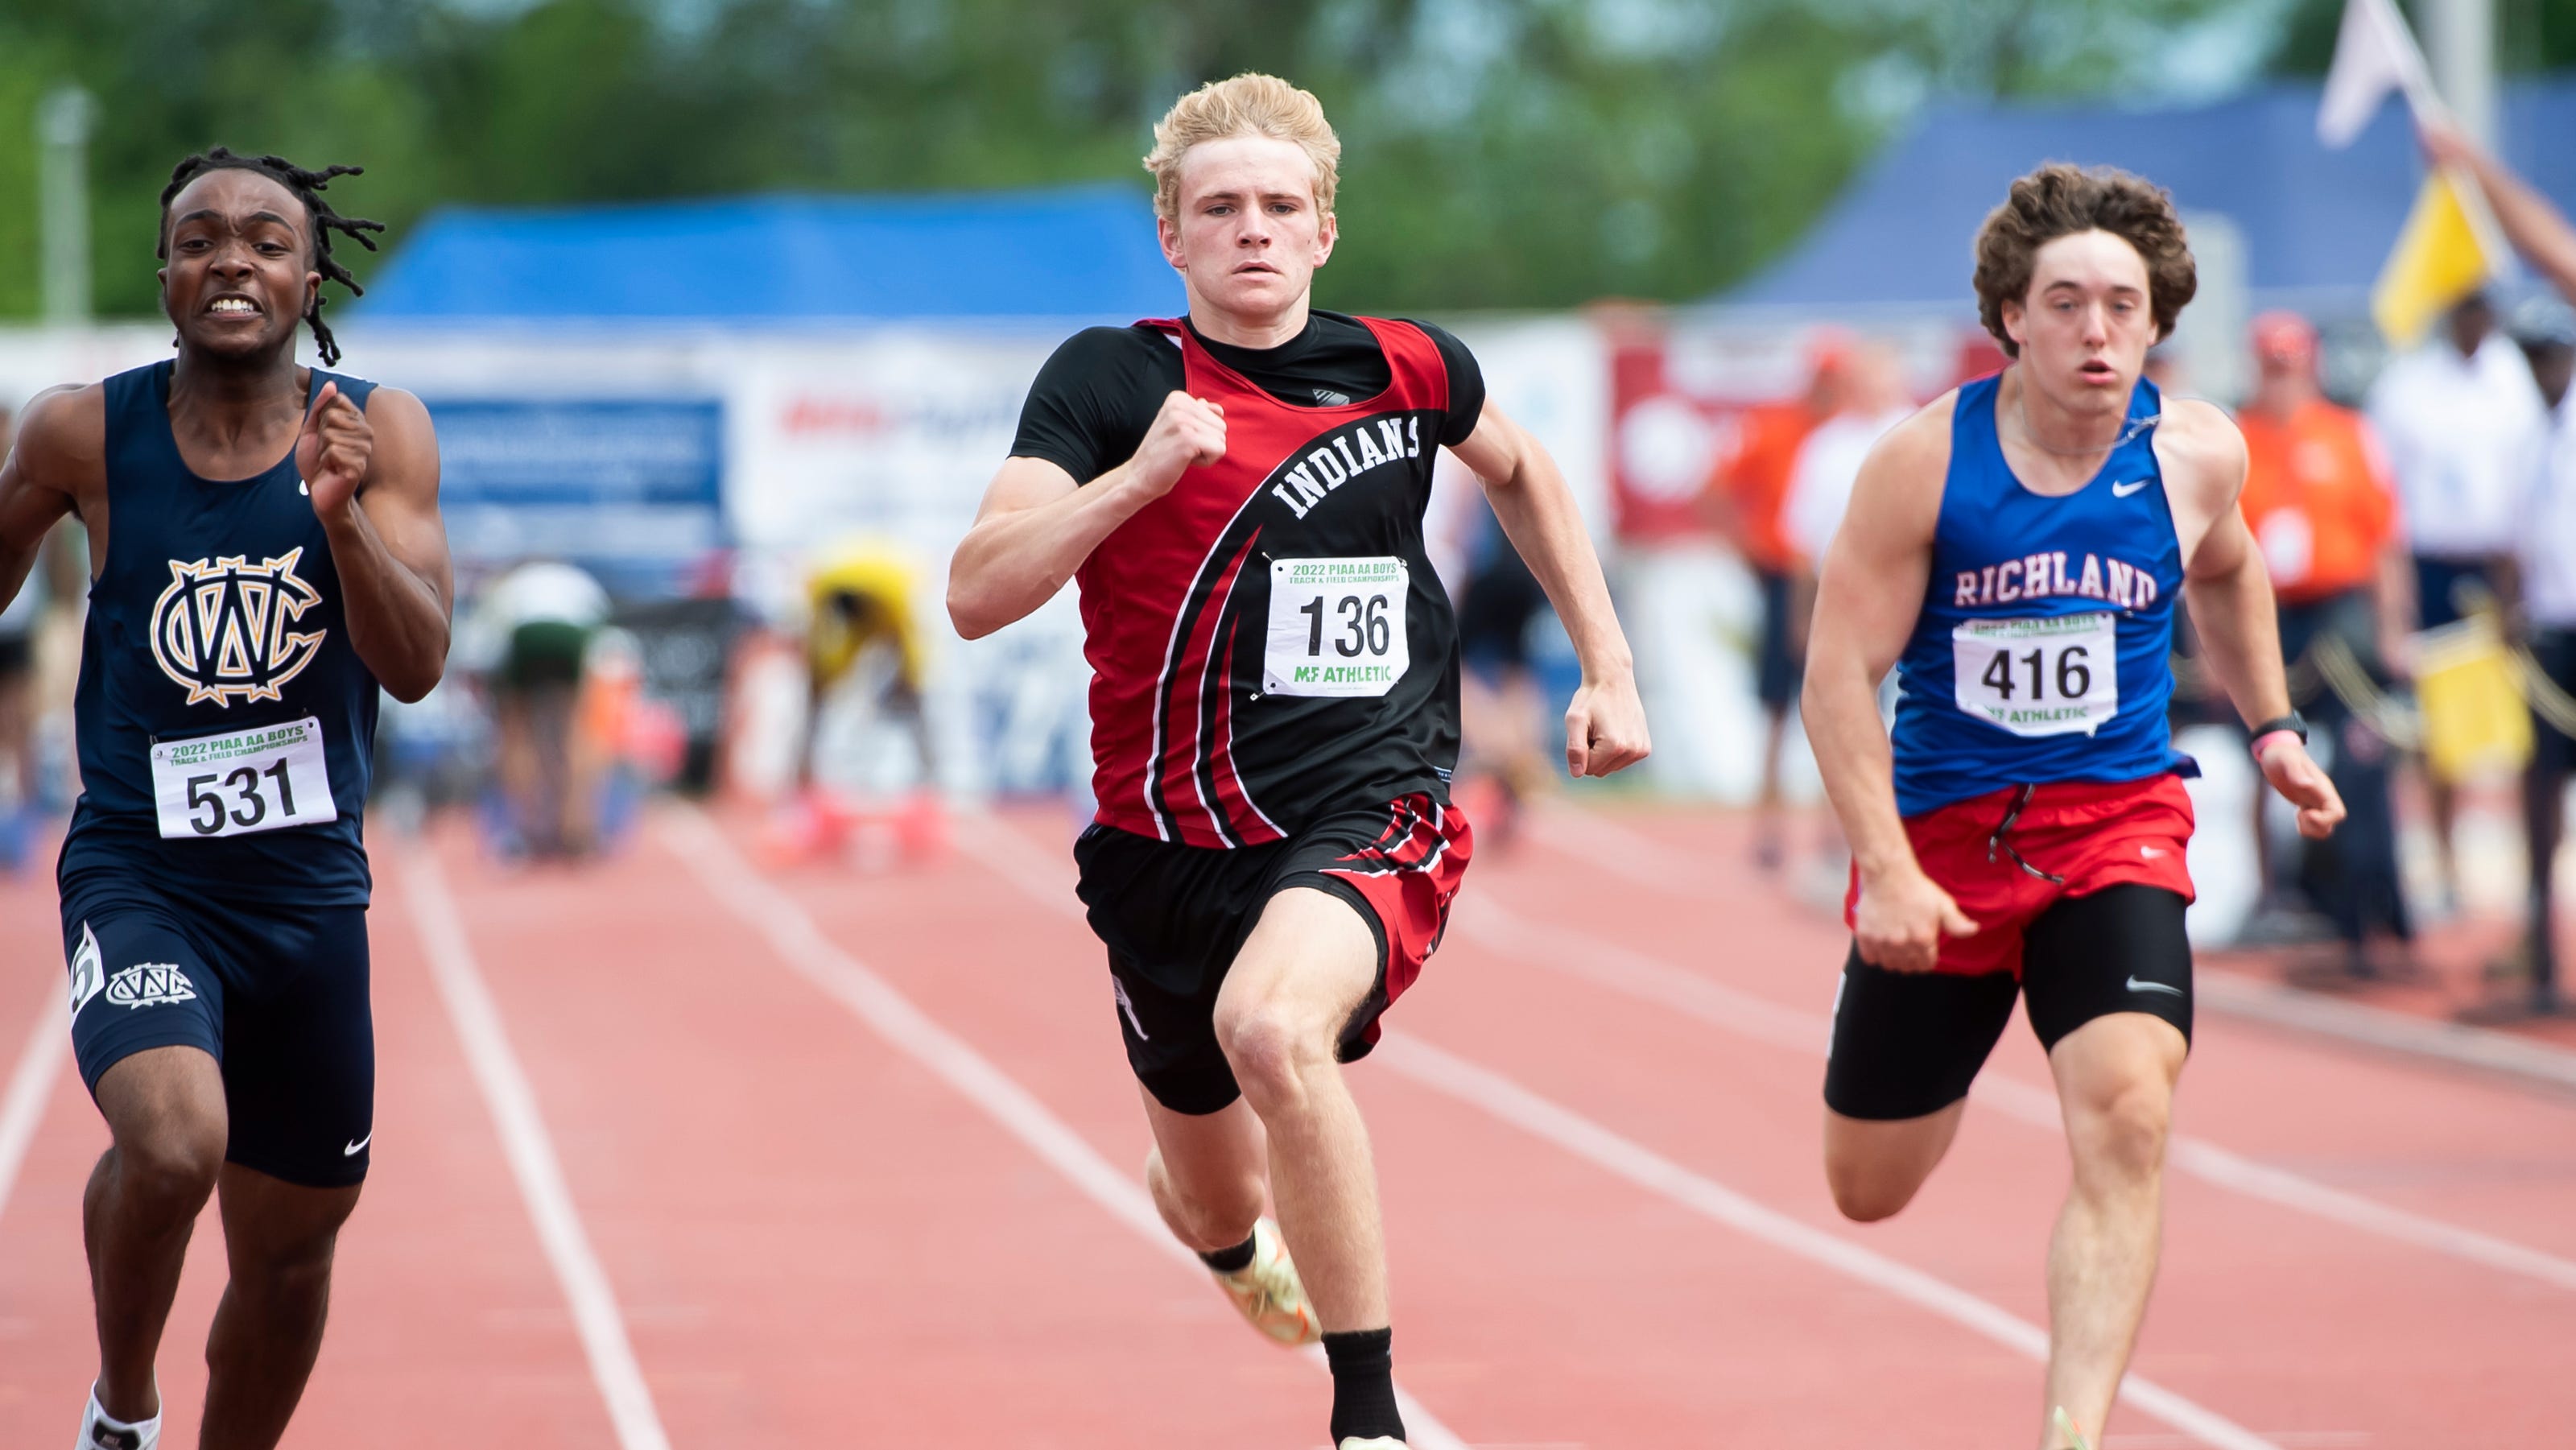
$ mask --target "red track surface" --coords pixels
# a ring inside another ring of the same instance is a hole
[[[1321,1442],[1325,1384],[1311,1363],[1258,1342],[1195,1273],[1082,1191],[938,1071],[887,1043],[748,924],[684,818],[664,815],[624,857],[580,873],[496,871],[453,830],[418,844],[381,839],[374,941],[381,1086],[375,1175],[343,1246],[331,1340],[289,1446],[613,1447],[620,1442],[423,946],[418,852],[434,850],[671,1444],[678,1448],[814,1445],[1310,1447]],[[2030,1441],[2039,1377],[2031,1359],[1874,1283],[1722,1224],[1426,1081],[1442,1048],[1746,1200],[1778,1222],[1872,1250],[2030,1323],[2044,1318],[2039,1266],[2065,1173],[2062,1144],[2007,1086],[1982,1093],[1961,1142],[1919,1203],[1893,1223],[1862,1230],[1835,1219],[1815,1167],[1822,1031],[1841,934],[1751,877],[1725,818],[1677,813],[1541,820],[1516,856],[1478,861],[1449,944],[1395,1017],[1390,1060],[1354,1069],[1382,1165],[1396,1273],[1399,1378],[1462,1439],[1480,1446],[2012,1447]],[[2576,1286],[2389,1237],[2178,1171],[2171,1183],[2166,1265],[2136,1371],[2286,1450],[2404,1450],[2562,1443],[2576,1417]],[[1007,1076],[1123,1175],[1146,1147],[1096,947],[1072,912],[1062,818],[1035,812],[967,829],[948,863],[876,876],[815,865],[768,878],[837,947]],[[2576,1101],[2205,1016],[2183,1099],[2183,1133],[2304,1181],[2537,1251],[2576,1274]],[[67,1444],[92,1360],[76,1203],[104,1132],[65,1062],[0,1221],[0,1448]],[[0,1075],[61,998],[62,966],[48,882],[0,882]],[[162,1357],[172,1450],[193,1446],[202,1337],[221,1269],[207,1222]],[[1564,970],[1576,958],[1627,983],[1733,988],[1698,1015]],[[2196,1442],[2133,1405],[2116,1417],[2107,1444],[2137,1450]],[[1989,1072],[2039,1089],[2046,1064],[2018,1027]]]

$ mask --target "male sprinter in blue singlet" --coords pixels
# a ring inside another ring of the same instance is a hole
[[[2014,364],[1930,404],[1873,449],[1822,569],[1804,697],[1807,730],[1853,853],[1852,950],[1841,978],[1826,1086],[1825,1168],[1838,1205],[1851,1219],[1881,1220],[1904,1208],[1953,1141],[1968,1089],[2022,994],[2059,1086],[2074,1174],[2048,1255],[2051,1332],[2042,1450],[2084,1446],[2108,1414],[2145,1309],[2160,1242],[2160,1174],[2172,1092],[2187,1053],[2193,1002],[2184,857],[2193,817],[2178,778],[2197,770],[2168,740],[2172,607],[2186,593],[2210,665],[2249,724],[2261,769],[2312,838],[2328,834],[2344,812],[2288,702],[2268,578],[2236,506],[2248,455],[2227,415],[2206,402],[2162,398],[2141,369],[2197,287],[2193,263],[2167,193],[2125,173],[2050,165],[2018,180],[1977,237],[1975,283],[1983,322]],[[1882,727],[1874,687],[1892,665],[1901,687],[1892,735]]]
[[[180,164],[162,198],[162,305],[178,331],[176,360],[39,396],[0,475],[0,603],[16,590],[46,529],[68,511],[88,529],[94,577],[75,707],[83,794],[58,864],[75,1056],[114,1141],[91,1175],[82,1205],[101,1359],[78,1439],[81,1450],[153,1450],[163,1419],[154,1361],[195,1217],[218,1191],[230,1277],[211,1329],[203,1450],[268,1450],[282,1435],[320,1349],[336,1232],[357,1203],[371,1144],[374,1070],[365,915],[370,879],[360,831],[379,688],[416,701],[441,677],[452,596],[431,424],[420,402],[397,390],[295,364],[296,327],[308,323],[325,367],[339,355],[320,314],[324,281],[351,282],[329,248],[333,231],[366,241],[375,223],[340,217],[320,193],[336,175],[218,149]]]

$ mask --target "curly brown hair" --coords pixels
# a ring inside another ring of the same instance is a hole
[[[2115,168],[2049,163],[2014,181],[2006,201],[1989,213],[1976,238],[1974,283],[1981,321],[2008,357],[2018,358],[2018,344],[2007,334],[2001,313],[2005,302],[2025,302],[2040,248],[2058,238],[2091,230],[2106,231],[2127,241],[2145,261],[2149,278],[2149,302],[2159,341],[2170,336],[2179,314],[2197,292],[2196,269],[2181,222],[2168,191],[2138,176]]]

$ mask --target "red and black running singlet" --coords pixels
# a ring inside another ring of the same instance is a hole
[[[1224,407],[1228,450],[1218,464],[1188,469],[1176,485],[1104,539],[1077,573],[1089,661],[1098,820],[1143,836],[1212,848],[1278,841],[1325,812],[1426,791],[1443,800],[1459,746],[1456,629],[1449,600],[1424,551],[1422,521],[1451,400],[1450,372],[1432,335],[1412,323],[1356,318],[1376,339],[1392,379],[1377,395],[1313,407],[1284,402],[1217,359],[1183,322],[1146,322],[1178,344],[1185,390]]]

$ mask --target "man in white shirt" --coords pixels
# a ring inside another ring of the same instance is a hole
[[[2396,482],[2414,553],[2419,619],[2427,630],[2456,622],[2479,593],[2509,596],[2519,501],[2540,447],[2543,420],[2541,400],[2522,352],[2499,331],[2493,302],[2476,292],[2452,308],[2438,337],[2391,361],[2371,389],[2365,411],[2384,448]],[[2457,899],[2452,846],[2452,784],[2428,773],[2428,790],[2446,890]]]
[[[2540,440],[2543,423],[2541,400],[2522,352],[2498,329],[2494,304],[2481,292],[2454,306],[2440,337],[2391,361],[2370,392],[2366,410],[2395,475],[2416,558],[2422,624],[2429,629],[2462,617],[2460,583],[2474,578],[2496,588],[2496,567],[2514,554],[2517,502]]]
[[[2513,517],[2520,564],[2519,595],[2533,657],[2561,697],[2576,687],[2576,400],[2568,385],[2576,369],[2576,315],[2544,304],[2516,317],[2525,376],[2534,380],[2533,406],[2544,411],[2522,478]],[[2576,226],[2537,190],[2466,138],[2438,126],[2420,133],[2432,163],[2464,169],[2474,177],[2508,242],[2570,303],[2576,303]],[[2531,1009],[2540,1014],[2558,1011],[2551,886],[2566,774],[2576,759],[2576,743],[2535,708],[2535,755],[2525,789],[2530,851]]]
[[[1784,532],[1805,560],[1821,560],[1840,525],[1864,458],[1883,435],[1912,415],[1918,405],[1906,387],[1898,357],[1886,342],[1869,342],[1854,349],[1847,366],[1847,389],[1841,409],[1814,429],[1802,443],[1783,509]],[[1805,613],[1813,598],[1813,567],[1810,563],[1800,605],[1794,612],[1798,636],[1803,640]]]

